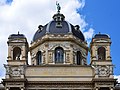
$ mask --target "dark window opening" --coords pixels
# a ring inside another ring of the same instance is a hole
[[[58,46],[55,50],[55,63],[63,63],[64,61],[64,52],[63,48],[59,47]]]
[[[62,23],[60,22],[56,22],[56,27],[58,28],[62,28]]]
[[[15,47],[13,50],[13,60],[20,60],[21,53],[21,49],[19,47]]]
[[[98,60],[105,60],[106,52],[105,48],[103,47],[99,47],[98,50]]]
[[[42,64],[42,55],[41,51],[38,51],[37,54],[36,58],[37,62],[37,66],[38,65]]]
[[[79,51],[77,51],[77,65],[81,65],[81,52]]]

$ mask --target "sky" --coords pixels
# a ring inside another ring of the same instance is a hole
[[[120,42],[119,28],[120,24],[120,4],[119,6],[120,0],[57,0],[60,4],[61,8],[61,13],[65,15],[65,18],[66,20],[74,25],[78,24],[85,37],[88,44],[88,46],[91,40],[94,35],[100,32],[104,34],[108,34],[111,38],[112,43],[111,46],[111,51],[112,61],[115,66],[114,69],[114,74],[117,79],[118,77],[120,82],[120,64],[119,60]],[[32,40],[32,38],[37,29],[38,25],[42,24],[43,25],[44,25],[50,21],[52,20],[52,16],[56,13],[56,0],[4,0],[0,0],[0,45],[0,50],[3,52],[0,52],[0,72],[0,77],[4,77],[5,73],[5,70],[3,64],[6,64],[7,56],[7,41],[10,34],[16,34],[18,31],[23,34],[27,37],[29,44]],[[88,65],[89,63],[90,62],[88,58]]]

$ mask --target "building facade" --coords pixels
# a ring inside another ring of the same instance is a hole
[[[58,9],[58,12],[53,16],[53,20],[46,24],[45,26],[41,25],[38,26],[38,29],[34,35],[33,39],[30,45],[28,44],[27,39],[24,35],[19,33],[10,35],[8,39],[8,55],[7,64],[4,65],[6,72],[5,78],[2,83],[4,86],[3,90],[56,90],[115,90],[116,80],[113,75],[113,66],[111,57],[110,52],[111,41],[110,36],[109,36],[105,34],[96,34],[92,39],[89,48],[83,34],[80,30],[80,29],[79,25],[75,25],[75,26],[65,20],[65,16],[64,15],[60,13],[60,9]],[[31,58],[31,65],[28,64],[28,52],[30,52]],[[90,64],[87,63],[87,59],[88,53],[90,50]]]

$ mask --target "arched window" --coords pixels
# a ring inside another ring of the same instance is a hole
[[[38,51],[36,56],[36,60],[37,64],[38,65],[42,64],[42,55],[41,51]]]
[[[76,65],[81,65],[81,52],[79,51],[77,51],[77,56],[76,54],[77,58],[75,59],[77,59],[76,63],[78,64]]]
[[[20,60],[21,53],[21,49],[19,47],[15,47],[13,50],[13,60]]]
[[[99,47],[98,50],[98,60],[105,60],[106,52],[105,48],[103,47]]]
[[[63,48],[59,47],[58,46],[55,50],[55,63],[63,63],[64,61],[64,52]]]

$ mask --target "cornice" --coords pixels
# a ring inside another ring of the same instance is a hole
[[[79,39],[71,34],[69,35],[70,34],[66,35],[52,35],[46,34],[45,36],[41,38],[36,41],[31,43],[31,45],[30,50],[31,50],[37,47],[37,46],[49,41],[49,42],[52,41],[68,41],[73,42],[80,46],[81,46],[86,49],[88,49],[87,44],[87,43]]]

